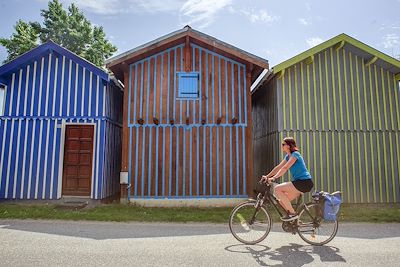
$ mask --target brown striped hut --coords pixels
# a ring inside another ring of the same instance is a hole
[[[400,199],[400,101],[399,96],[400,62],[393,58],[345,34],[341,34],[273,67],[252,92],[254,135],[254,173],[256,177],[268,171],[283,158],[280,147],[281,141],[285,136],[293,136],[296,140],[314,179],[316,190],[333,191],[339,190],[343,192],[344,201],[350,203],[398,203]],[[286,174],[285,181],[290,178]]]
[[[148,205],[168,205],[172,203],[183,205],[190,203],[222,203],[236,199],[246,198],[253,189],[253,158],[251,104],[250,86],[258,77],[264,69],[268,69],[268,61],[186,26],[182,29],[145,44],[108,60],[107,66],[125,86],[123,113],[123,139],[121,181],[123,196],[133,202]]]

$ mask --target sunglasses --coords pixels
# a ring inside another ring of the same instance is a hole
[[[280,144],[283,146],[288,145],[285,143]]]

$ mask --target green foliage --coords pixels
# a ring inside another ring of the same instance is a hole
[[[41,15],[44,19],[43,24],[36,22],[31,22],[27,23],[20,20],[15,26],[16,32],[12,35],[10,39],[0,38],[0,44],[4,46],[8,52],[8,57],[6,62],[15,58],[25,52],[33,48],[40,43],[44,43],[49,40],[51,40],[56,43],[84,58],[98,66],[104,65],[104,60],[110,56],[118,49],[108,41],[102,27],[92,25],[88,19],[86,19],[82,12],[72,3],[66,11],[58,0],[53,0],[48,3],[48,10],[41,10]]]
[[[6,48],[8,52],[8,56],[5,62],[7,62],[26,52],[30,50],[38,45],[38,39],[39,33],[37,29],[30,24],[32,23],[27,23],[21,20],[19,20],[14,27],[15,31],[9,39],[4,38],[0,38],[0,44]]]

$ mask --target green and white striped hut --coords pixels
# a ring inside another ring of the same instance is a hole
[[[256,180],[284,158],[280,146],[282,139],[287,136],[294,136],[314,179],[316,190],[333,191],[339,190],[343,192],[344,203],[398,203],[400,199],[399,173],[400,157],[400,102],[399,95],[400,61],[389,56],[345,34],[341,34],[275,66],[265,75],[252,94],[252,113],[254,125],[254,175]],[[289,179],[287,174],[283,179]]]

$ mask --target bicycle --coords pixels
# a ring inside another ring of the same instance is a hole
[[[281,218],[284,213],[288,213],[280,204],[273,193],[273,185],[267,183],[265,193],[258,193],[257,198],[243,202],[234,207],[230,215],[229,222],[229,227],[232,234],[237,240],[245,244],[254,245],[264,240],[268,235],[272,226],[272,220],[266,206],[273,206]],[[294,234],[298,233],[301,238],[310,245],[323,245],[328,243],[335,237],[338,230],[338,223],[337,219],[333,221],[324,220],[320,203],[320,195],[314,193],[312,202],[304,204],[302,195],[298,198],[295,211],[299,215],[298,219],[282,223],[282,227],[284,231]],[[340,192],[335,192],[334,194],[340,194]],[[281,208],[284,212],[280,211]]]

